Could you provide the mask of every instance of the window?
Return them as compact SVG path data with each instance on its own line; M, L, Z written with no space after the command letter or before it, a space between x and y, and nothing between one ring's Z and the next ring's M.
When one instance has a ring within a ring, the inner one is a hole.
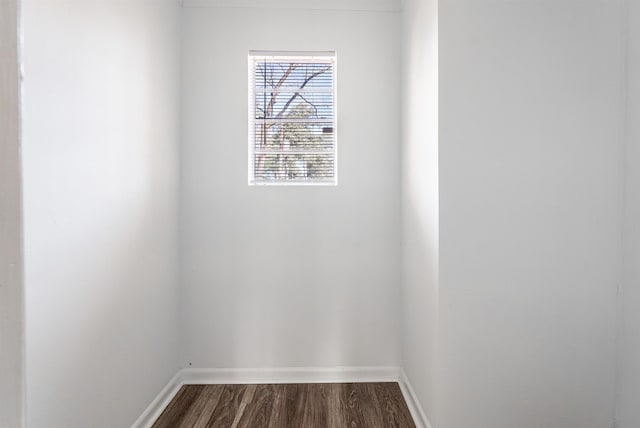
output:
M318 184L337 185L337 158L335 88L335 53L324 52L308 53L280 53L251 51L249 55L249 185L272 184Z

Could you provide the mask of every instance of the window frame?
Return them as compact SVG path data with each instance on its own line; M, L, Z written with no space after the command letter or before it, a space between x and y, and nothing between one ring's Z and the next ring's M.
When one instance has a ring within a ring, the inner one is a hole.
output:
M337 85L337 51L277 51L251 50L248 54L248 169L248 186L338 186L338 120ZM275 61L306 62L330 63L332 67L332 107L333 111L332 124L333 150L331 151L333 158L333 178L326 180L289 180L285 179L267 180L255 180L255 137L256 127L260 119L255 119L256 100L256 83L254 79L256 62L262 59L266 59Z

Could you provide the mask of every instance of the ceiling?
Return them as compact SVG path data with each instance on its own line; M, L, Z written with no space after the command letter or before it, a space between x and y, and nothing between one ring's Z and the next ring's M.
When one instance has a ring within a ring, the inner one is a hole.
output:
M185 7L214 7L237 8L264 8L287 9L331 10L381 11L398 11L402 9L403 0L181 0L180 3Z

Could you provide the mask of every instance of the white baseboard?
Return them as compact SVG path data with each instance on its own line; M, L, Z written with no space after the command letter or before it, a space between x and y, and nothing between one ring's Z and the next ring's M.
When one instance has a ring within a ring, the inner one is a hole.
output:
M427 419L403 370L398 367L309 367L297 368L226 369L212 368L186 368L181 370L174 376L131 427L134 428L150 428L177 393L181 386L187 384L236 384L285 383L330 383L353 382L398 382L413 418L418 428L432 428Z
M401 368L398 382L406 402L417 428L433 428L423 409L405 372Z
M228 384L301 383L326 383L349 382L381 382L398 381L401 369L397 367L335 367L329 368L307 367L297 368L242 369L210 369L188 368L181 371L181 379L184 384Z
M177 371L179 372L173 377L134 423L131 428L150 428L177 393L182 385L181 378L181 371Z

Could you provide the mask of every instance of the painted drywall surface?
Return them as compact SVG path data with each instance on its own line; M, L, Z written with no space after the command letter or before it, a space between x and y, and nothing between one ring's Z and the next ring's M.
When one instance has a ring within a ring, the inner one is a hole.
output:
M14 0L0 1L0 83L0 286L0 427L21 427L23 423L24 394L23 329L23 293L22 270L21 220L20 140L20 90L19 69L18 2Z
M179 96L179 8L175 0L56 1L28 0L24 1L24 192L27 394L27 421L29 427L102 427L109 428L130 426L178 369L177 350L178 301L177 274L177 191Z
M183 121L181 171L181 256L183 297L183 363L198 367L267 367L399 365L399 331L398 326L400 242L399 173L399 13L387 13L215 8L184 8L183 13ZM247 180L247 63L249 50L337 50L339 181L338 187L270 186L248 187Z
M437 340L438 318L438 141L438 46L437 1L407 0L405 4L403 14L403 63L402 178L402 221L403 225L402 240L403 269L402 306L402 365L428 417L432 422L436 418L437 386L437 361L438 347Z
M630 428L640 426L640 223L640 60L640 2L636 0L629 0L628 41L628 59L627 88L628 92L627 111L626 177L625 188L623 243L624 243L623 266L623 283L621 297L622 322L620 356L620 381L618 411L617 419L619 428Z
M624 114L624 15L621 1L601 0L576 1L441 0L439 5L440 205L440 371L438 428L591 428L612 426L614 403L616 281L618 277L620 160Z

